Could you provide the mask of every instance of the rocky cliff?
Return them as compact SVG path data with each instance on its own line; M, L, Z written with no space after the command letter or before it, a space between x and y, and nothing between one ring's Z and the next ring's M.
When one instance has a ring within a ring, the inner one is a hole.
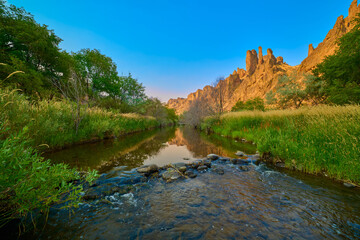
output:
M349 13L348 17L340 16L337 20L333 28L328 33L324 41L314 48L312 44L309 45L308 56L299 66L291 66L285 63L282 57L275 57L271 49L267 49L267 55L263 55L263 51L260 46L258 52L255 50L247 51L246 58L246 70L238 68L224 80L220 81L215 87L207 86L202 89L190 94L185 98L170 99L168 102L168 107L176 109L176 113L180 114L188 110L193 101L197 100L201 100L203 104L214 106L214 97L220 90L223 92L224 110L229 111L235 104L239 100L245 101L257 97L265 98L266 93L273 89L277 83L278 76L284 74L289 74L294 71L309 72L318 64L322 62L325 57L334 53L337 47L337 40L346 33L350 31L354 26L353 20L360 11L360 7L357 3L357 0L354 0L349 9Z

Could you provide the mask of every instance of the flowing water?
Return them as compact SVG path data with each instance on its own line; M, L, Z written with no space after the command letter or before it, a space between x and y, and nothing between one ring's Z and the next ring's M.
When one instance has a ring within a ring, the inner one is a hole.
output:
M250 171L240 171L236 165L226 164L219 162L212 165L224 169L224 175L219 175L211 170L198 174L197 178L179 180L168 184L159 179L153 179L144 184L137 184L131 192L124 195L114 194L106 197L106 201L97 201L84 203L70 215L68 211L51 211L45 229L26 234L22 238L33 239L360 239L360 191L356 189L349 189L327 179L286 171L275 170L263 165L250 165ZM172 128L135 134L124 138L79 146L45 155L55 162L65 162L80 169L95 169L110 176L119 176L127 173L131 169L145 164L154 163L160 166L177 162L185 162L204 157L211 152L222 156L235 157L233 153L239 150L252 154L257 150L254 145L244 143L214 135L207 136L188 128Z

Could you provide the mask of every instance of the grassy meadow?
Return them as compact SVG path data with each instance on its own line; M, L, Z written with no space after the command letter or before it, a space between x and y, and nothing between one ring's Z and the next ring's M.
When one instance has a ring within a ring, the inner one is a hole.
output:
M324 174L332 178L360 184L360 105L350 105L348 106L320 106L295 110L275 110L266 112L256 111L249 111L228 113L221 116L220 120L215 118L206 118L202 125L203 129L208 128L219 134L234 138L244 138L257 144L258 150L262 153L270 153L276 159L282 160L288 168L294 168L307 173L318 174Z
M3 89L0 88L0 120L5 123L4 129L7 129L3 136L9 136L14 133L24 130L27 136L32 142L35 147L42 145L42 151L45 147L56 148L60 148L64 146L84 141L95 139L102 139L108 137L116 136L132 132L144 130L159 126L160 124L155 118L143 116L136 114L120 114L94 107L92 108L82 105L77 115L76 104L65 101L44 100L33 102L28 101L26 97L15 90ZM78 127L75 126L78 122Z

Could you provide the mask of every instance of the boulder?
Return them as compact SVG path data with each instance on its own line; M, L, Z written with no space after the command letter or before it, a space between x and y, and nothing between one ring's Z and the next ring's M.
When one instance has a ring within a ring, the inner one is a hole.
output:
M137 167L137 172L145 175L149 175L155 172L158 172L159 170L158 166L154 164L149 164L151 165L145 165L138 168Z
M174 169L168 168L170 169L168 169L164 172L162 174L162 178L167 182L172 182L181 178L181 174L180 176L179 172Z

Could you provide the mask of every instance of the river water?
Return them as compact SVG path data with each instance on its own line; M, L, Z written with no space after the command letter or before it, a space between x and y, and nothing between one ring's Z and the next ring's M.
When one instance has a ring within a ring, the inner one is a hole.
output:
M264 165L250 165L249 171L240 171L237 165L219 162L213 164L213 167L221 167L225 173L220 175L211 170L200 173L196 178L179 180L171 183L166 183L159 178L135 186L132 191L124 195L114 194L106 197L104 201L91 201L82 205L71 214L67 211L51 211L47 224L42 230L25 234L23 239L360 239L360 191L356 189L349 189L340 184L324 178L306 175L288 171L273 169ZM205 157L211 152L222 156L235 157L234 153L238 150L251 154L255 154L256 148L253 144L244 143L214 135L207 136L188 128L169 128L130 135L119 139L77 146L44 156L55 162L65 162L80 169L96 169L101 173L106 173L110 176L118 176L144 164L154 163L161 166L171 163L186 162Z

